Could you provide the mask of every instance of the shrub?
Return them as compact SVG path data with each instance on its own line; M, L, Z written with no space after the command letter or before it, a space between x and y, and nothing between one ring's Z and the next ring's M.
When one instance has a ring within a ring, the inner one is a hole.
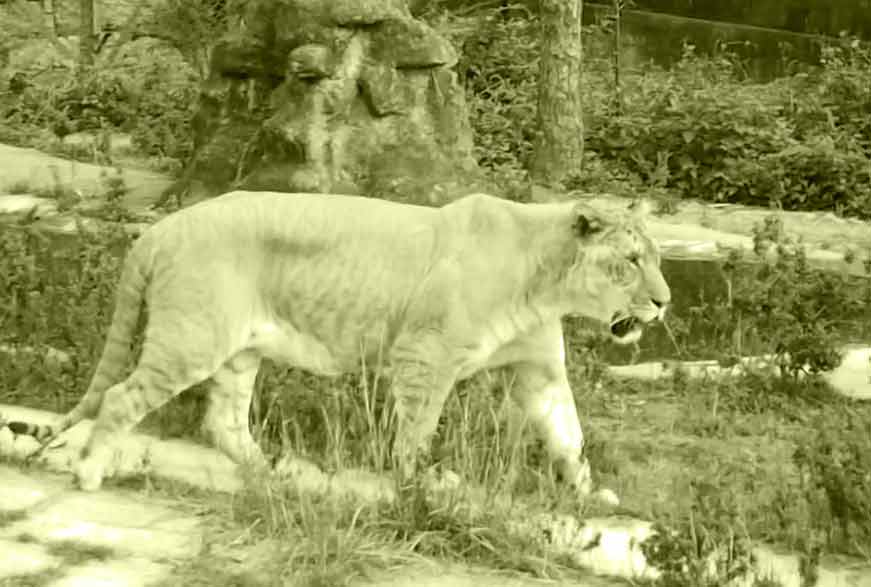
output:
M699 56L687 45L682 60L669 70L649 65L644 71L622 71L621 112L614 111L614 92L607 31L593 25L584 29L585 50L583 99L588 151L580 175L570 186L590 191L635 191L653 188L669 190L680 197L767 206L774 202L786 209L832 210L850 216L869 218L871 119L866 115L871 107L871 53L856 43L844 43L825 49L821 68L764 84L747 80L738 58L724 50L712 56ZM443 27L462 49L460 71L464 74L479 165L498 170L525 168L535 140L539 40L536 16L518 9L505 14L498 8L485 8L471 16L457 17Z
M640 91L626 90L623 114L600 119L589 131L588 146L604 157L615 159L653 184L660 183L686 196L725 201L767 199L767 193L757 194L753 185L746 182L747 166L754 166L763 153L776 152L790 144L789 129L778 120L779 107L760 98L758 88L719 79L713 80L704 74L703 67L684 63L682 68L672 72L652 73L632 87Z
M782 367L784 377L791 379L832 369L840 363L839 346L853 340L867 338L869 313L867 301L871 295L867 278L821 272L809 266L802 244L784 233L781 221L773 215L754 228L755 251L748 253L735 251L720 265L726 298L703 298L689 307L683 316L669 316L668 322L679 347L694 346L694 356L718 357L724 364L733 364L741 356L771 354ZM777 254L773 260L768 255L773 249Z
M43 235L24 228L14 229L5 228L0 234L0 290L3 294L0 306L0 342L33 346L39 349L49 346L68 353L72 361L47 369L30 359L0 353L0 370L3 374L3 386L11 402L30 403L59 410L66 410L76 403L89 381L92 368L101 351L106 327L111 316L116 276L119 268L118 252L126 247L127 237L121 230L72 239L66 238L50 241ZM46 405L47 398L52 398L51 405Z
M113 58L108 57L85 74L69 72L62 76L36 76L27 71L9 72L10 77L18 76L27 81L17 92L0 93L0 138L9 142L57 151L59 145L50 139L43 145L46 129L58 139L75 132L101 132L106 131L130 133L140 154L152 157L167 157L182 161L190 154L193 139L190 124L199 93L197 76L174 50L151 39L142 39L123 46ZM91 155L90 151L79 153L64 151L64 155L87 157Z
M170 158L182 162L186 161L192 152L193 144L193 131L191 124L196 108L200 89L193 78L171 85L163 84L161 72L157 69L144 80L135 100L135 122L130 129L133 143L141 153L149 156Z
M588 147L641 175L651 185L665 185L685 197L766 206L775 201L787 209L830 209L849 215L868 217L869 165L867 146L868 118L857 115L867 97L858 95L871 83L871 68L859 66L860 57L843 57L840 50L830 49L830 57L821 71L810 77L805 74L764 84L745 81L729 57L698 57L688 48L681 62L669 72L654 70L631 79L624 90L625 104L621 114L598 118L589 131Z
M871 110L871 49L861 44L857 38L845 43L824 47L822 55L822 70L806 80L805 89L812 89L808 101L820 115L808 118L813 121L817 121L829 128L833 127L842 129L853 138L859 141L867 155L871 149L871 120L868 115ZM811 108L799 108L797 113L804 117L811 113Z
M655 525L656 534L641 545L646 559L663 573L656 584L666 587L713 587L729 584L743 576L751 569L753 564L752 545L748 536L740 531L743 515L735 496L710 483L700 481L691 483L689 488L690 502L685 509L679 511L677 517Z
M464 76L472 127L475 135L475 153L479 164L486 168L513 167L522 169L531 153L534 136L537 89L538 59L537 20L533 14L522 18L504 19L495 8L466 20L458 19L447 33L462 50L459 71Z
M871 162L861 149L838 147L830 136L816 136L805 142L784 148L776 153L764 155L757 165L748 170L747 183L756 186L757 192L769 194L769 199L778 202L788 209L815 210L832 210L840 214L865 218L871 217Z
M823 535L830 546L835 546L867 557L871 554L867 547L871 542L871 494L868 490L871 479L871 419L849 406L840 411L837 423L830 418L818 417L812 423L811 430L816 431L800 443L794 454L793 459L803 476L802 488L808 502L816 507L817 515L811 518L812 530Z

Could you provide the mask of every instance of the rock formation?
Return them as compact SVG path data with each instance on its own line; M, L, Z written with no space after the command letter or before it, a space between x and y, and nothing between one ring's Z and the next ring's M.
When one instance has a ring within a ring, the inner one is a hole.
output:
M255 0L216 46L212 56L210 76L203 86L198 111L194 118L195 152L185 171L184 189L211 195L230 189L356 193L426 204L439 204L469 192L477 173L463 91L452 69L458 58L450 42L411 14L404 0Z

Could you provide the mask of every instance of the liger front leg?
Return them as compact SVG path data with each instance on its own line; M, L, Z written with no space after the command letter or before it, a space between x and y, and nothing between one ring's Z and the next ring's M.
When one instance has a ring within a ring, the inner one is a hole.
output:
M516 378L511 397L518 403L526 418L544 441L549 455L561 480L569 484L582 496L588 496L592 489L590 465L583 453L584 439L573 395L563 365L558 363L547 365L524 363L514 367Z

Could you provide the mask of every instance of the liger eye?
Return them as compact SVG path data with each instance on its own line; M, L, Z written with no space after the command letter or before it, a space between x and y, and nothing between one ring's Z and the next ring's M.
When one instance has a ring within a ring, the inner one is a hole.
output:
M634 264L638 264L640 260L640 255L637 253L633 253L628 256L628 260L632 263Z

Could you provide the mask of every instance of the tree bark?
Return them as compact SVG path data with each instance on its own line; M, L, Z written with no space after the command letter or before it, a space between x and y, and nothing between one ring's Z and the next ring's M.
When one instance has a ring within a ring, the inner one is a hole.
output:
M55 0L43 0L41 4L43 12L45 25L49 32L50 37L53 43L57 41L57 18L55 8Z
M80 66L83 71L93 64L94 56L95 34L95 15L94 4L95 0L80 0L80 7L79 56Z
M579 171L583 153L583 128L581 96L580 91L582 64L581 29L582 0L540 0L541 32L541 54L539 70L538 115L539 127L530 172L533 181L543 185L556 187L571 175Z

